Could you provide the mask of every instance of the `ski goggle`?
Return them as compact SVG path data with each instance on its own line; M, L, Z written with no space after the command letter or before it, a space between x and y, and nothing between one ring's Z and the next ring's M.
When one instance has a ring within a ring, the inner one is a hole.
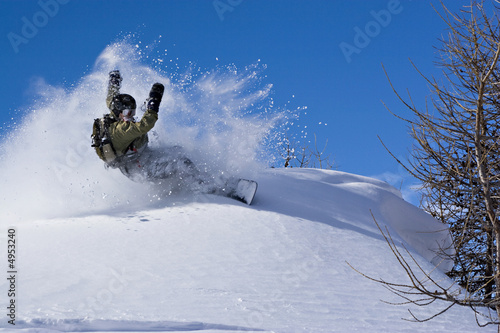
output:
M134 109L124 109L122 112L124 117L127 118L131 118L135 116L136 112L136 110Z

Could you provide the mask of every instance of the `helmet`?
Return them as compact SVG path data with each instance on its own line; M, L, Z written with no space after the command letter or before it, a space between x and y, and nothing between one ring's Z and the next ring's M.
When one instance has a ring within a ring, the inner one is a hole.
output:
M125 94L117 94L113 99L111 104L111 108L112 112L116 118L118 118L120 113L121 113L125 110L129 110L131 114L132 113L135 114L136 105L136 101L135 100L131 95Z

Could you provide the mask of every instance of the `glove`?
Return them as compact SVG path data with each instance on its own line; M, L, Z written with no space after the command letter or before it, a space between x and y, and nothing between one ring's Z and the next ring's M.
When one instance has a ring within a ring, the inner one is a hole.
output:
M147 104L147 108L155 112L159 112L159 107L161 102L164 91L164 87L163 84L159 83L155 83L152 87L150 91L148 100Z
M119 70L114 70L109 73L109 84L118 87L116 88L120 88L121 84L122 78L120 74Z

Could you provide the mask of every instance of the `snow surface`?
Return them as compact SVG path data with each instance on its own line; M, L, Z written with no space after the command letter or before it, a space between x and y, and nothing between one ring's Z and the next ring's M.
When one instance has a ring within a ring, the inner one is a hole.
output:
M16 228L19 242L19 307L17 327L29 332L74 331L190 331L223 332L246 331L281 332L346 332L350 331L377 332L463 332L488 331L477 326L473 314L465 308L457 308L427 323L414 323L401 320L409 317L406 306L387 305L379 300L398 301L387 290L361 276L349 267L346 262L374 277L404 282L406 278L375 226L370 209L381 225L388 225L397 243L404 241L398 234L413 232L424 237L413 236L409 247L426 269L431 270L434 266L416 252L447 237L445 233L417 233L441 229L442 225L398 197L397 191L381 181L340 172L309 169L269 169L258 177L259 191L251 207L230 199L213 196L174 196L168 205L141 211L111 211L106 214L72 218L40 219L23 223ZM417 315L425 317L443 308L444 304L437 304L426 308L412 309ZM3 320L1 327L8 331L9 325ZM420 227L411 225L419 221ZM8 288L3 282L1 290Z
M489 332L495 327L479 328L471 311L465 308L454 308L434 320L423 323L409 322L408 306L389 305L381 301L401 302L383 287L361 276L346 263L375 278L404 283L407 279L374 223L372 213L382 227L387 226L397 244L403 243L428 272L439 266L433 276L444 283L451 283L443 273L451 264L436 257L434 250L451 244L447 229L421 210L404 201L398 191L382 181L341 172L310 169L269 169L262 163L264 138L273 137L278 121L288 118L286 110L273 109L269 100L270 86L259 86L259 72L254 65L239 71L233 68L171 76L144 64L133 45L123 42L109 45L98 58L93 69L69 90L51 86L40 80L38 88L40 98L4 139L0 148L0 245L0 265L7 275L7 229L16 228L16 329L22 332L149 332L153 331L254 332ZM252 207L224 197L180 192L160 197L153 188L129 181L116 170L106 170L90 147L90 130L94 119L106 112L104 101L108 71L119 68L124 78L122 91L144 99L152 83L160 81L167 87L160 111L160 119L151 136L151 145L182 145L199 167L215 175L223 173L258 180L259 188ZM7 315L9 281L0 279L0 332L12 332ZM448 305L436 303L424 308L410 308L418 316L425 319Z

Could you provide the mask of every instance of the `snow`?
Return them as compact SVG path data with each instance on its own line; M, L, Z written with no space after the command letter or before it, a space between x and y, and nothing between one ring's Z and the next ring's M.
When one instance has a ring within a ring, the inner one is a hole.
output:
M199 331L214 332L252 331L273 332L437 332L452 331L461 332L488 331L477 326L473 314L465 308L456 308L427 323L414 323L401 320L409 317L407 307L385 304L379 300L398 301L386 289L361 276L348 266L346 261L361 271L377 278L405 282L406 278L373 222L370 209L381 225L387 225L397 244L404 242L426 269L435 267L423 256L429 257L428 247L447 239L447 233L423 232L444 229L441 225L422 211L400 199L396 190L382 181L340 172L311 169L267 169L258 176L259 190L252 207L230 199L208 195L179 195L162 207L136 211L111 211L107 214L26 221L16 227L19 250L19 310L16 328L24 328L24 332L83 331ZM445 304L411 310L424 318L443 308ZM6 332L10 326L4 319L1 325ZM6 291L5 281L0 288ZM6 307L5 296L1 307Z
M7 276L7 229L14 227L16 237L16 326L8 324L9 280L0 279L0 332L18 331L27 333L68 332L150 332L154 331L251 332L490 332L496 327L479 328L470 309L454 307L443 315L424 323L409 322L408 308L420 318L427 318L449 305L437 302L420 308L383 303L402 301L382 286L363 277L348 265L374 278L403 283L409 281L375 224L374 219L390 232L397 245L406 247L423 268L444 284L451 283L444 273L452 264L435 256L435 248L448 248L451 239L445 227L421 210L404 201L399 191L382 181L338 171L311 169L271 169L260 162L263 138L273 130L275 121L287 116L279 111L263 117L267 108L261 108L269 94L269 86L258 87L254 66L240 74L231 67L228 71L182 76L179 81L141 63L137 58L139 50L131 45L117 43L106 48L97 60L94 69L69 91L39 82L40 97L21 124L2 141L0 152L0 245L0 265ZM232 175L256 180L259 185L253 204L249 206L228 198L179 191L167 196L159 196L156 189L129 181L118 170L106 170L90 147L90 131L93 119L103 115L107 73L116 67L124 73L123 91L145 98L152 82L165 82L165 96L160 109L160 120L151 136L152 145L181 145L199 167L210 173Z

